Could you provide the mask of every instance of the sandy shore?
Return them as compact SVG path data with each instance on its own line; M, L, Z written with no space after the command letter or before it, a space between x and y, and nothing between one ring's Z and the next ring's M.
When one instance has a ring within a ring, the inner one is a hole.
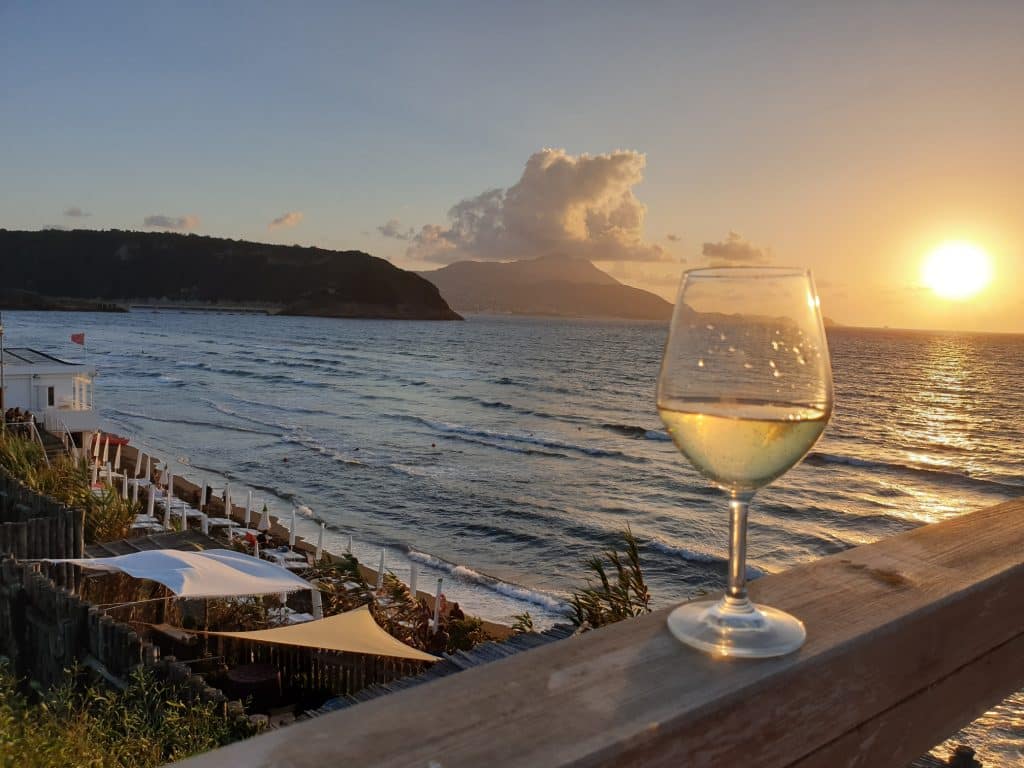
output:
M177 497L198 504L200 489L199 485L182 476L175 475L174 486ZM232 509L224 514L224 503L220 498L212 497L207 501L207 506L213 514L222 514L244 525L245 508L232 504ZM511 627L481 618L484 630L492 637L501 640L509 637L512 633ZM283 525L280 519L271 514L268 534L278 540L288 541L289 529ZM127 445L122 450L122 462L134 469L140 452L135 446ZM358 565L361 575L368 584L375 584L378 579L378 571L359 562ZM303 553L315 553L317 547L296 534L294 550ZM427 604L430 611L434 611L435 595L417 589L416 597ZM338 562L343 558L324 549L323 556L334 562Z

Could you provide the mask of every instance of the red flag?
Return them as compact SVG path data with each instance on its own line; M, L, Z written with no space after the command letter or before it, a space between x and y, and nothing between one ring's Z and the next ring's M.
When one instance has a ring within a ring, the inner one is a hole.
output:
M81 333L77 333L71 334L70 338L73 343L84 346L85 342L85 332Z

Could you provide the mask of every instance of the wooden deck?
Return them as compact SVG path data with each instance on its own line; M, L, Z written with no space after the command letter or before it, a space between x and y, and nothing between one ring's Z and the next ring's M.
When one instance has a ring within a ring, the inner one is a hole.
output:
M184 762L192 768L216 766L444 766L738 766L779 767L904 766L1024 684L1024 501L1014 501L853 549L752 583L753 597L801 616L808 629L808 643L796 654L769 662L711 659L678 644L665 629L665 611L529 651L494 663L289 727Z

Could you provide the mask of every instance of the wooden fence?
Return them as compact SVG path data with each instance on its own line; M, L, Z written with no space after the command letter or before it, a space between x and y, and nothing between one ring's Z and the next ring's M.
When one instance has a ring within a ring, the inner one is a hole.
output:
M282 687L297 692L318 692L328 695L353 694L373 684L386 683L406 676L418 674L424 670L426 663L385 657L335 652L249 641L237 638L210 637L210 651L224 660L229 667L246 664L263 663L272 665L280 671Z
M211 687L200 677L192 674L189 667L172 657L161 658L157 647L139 635L131 625L117 621L73 592L63 581L67 571L57 567L46 568L43 564L18 562L15 558L8 556L0 560L0 655L7 656L16 676L29 678L48 688L66 679L65 671L77 665L90 667L115 687L123 688L133 671L142 666L150 667L160 677L187 682L194 695L204 700L225 703L227 699L222 692Z
M82 557L84 553L84 526L85 516L82 510L69 508L54 499L40 495L9 475L0 467L0 555L12 554L20 559L59 558L69 558Z

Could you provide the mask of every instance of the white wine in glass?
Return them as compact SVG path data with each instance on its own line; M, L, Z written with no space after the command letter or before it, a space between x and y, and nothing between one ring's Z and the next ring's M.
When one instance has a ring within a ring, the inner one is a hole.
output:
M796 268L703 268L684 273L659 376L657 398L658 410L676 446L697 470L729 495L730 507L729 573L726 593L720 600L685 603L672 611L667 623L679 640L709 653L739 657L774 657L795 651L804 643L805 631L801 621L779 610L750 602L746 589L746 537L748 506L755 491L778 478L801 460L820 437L831 415L833 400L831 369L819 302L810 273Z

